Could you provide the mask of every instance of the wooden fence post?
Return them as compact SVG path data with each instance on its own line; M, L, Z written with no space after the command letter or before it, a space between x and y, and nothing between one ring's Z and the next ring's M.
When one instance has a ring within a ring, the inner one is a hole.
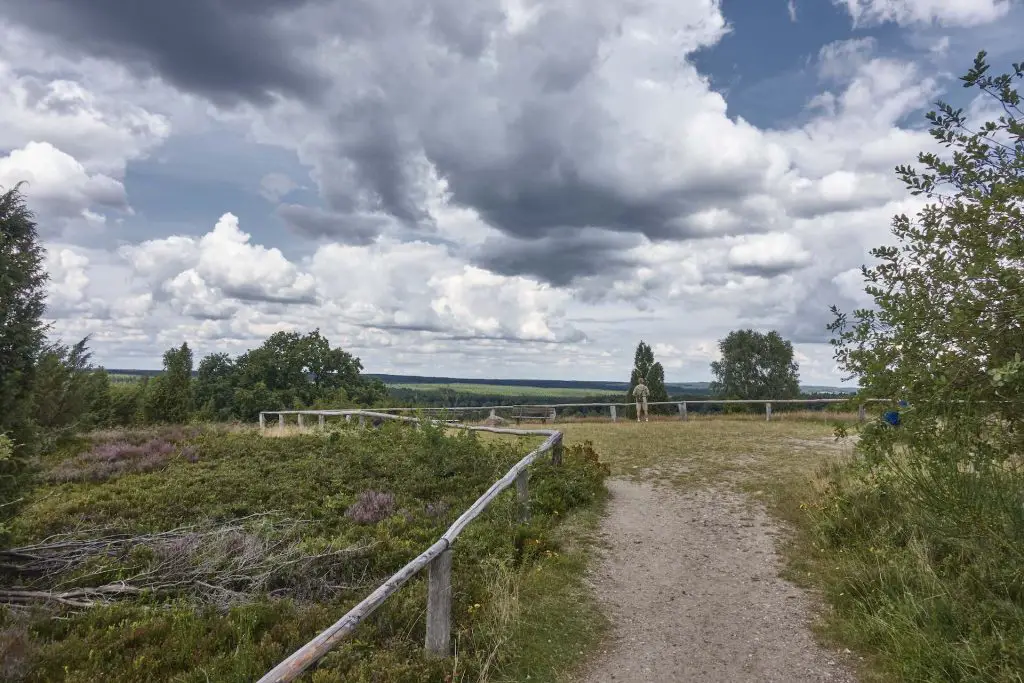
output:
M553 424L555 422L557 417L557 413L555 408L551 409L550 419Z
M451 583L452 549L448 548L429 563L427 621L425 648L431 654L448 657L450 644L451 608L452 596Z
M560 438L559 441L553 445L552 450L552 464L558 466L562 465L563 457L563 452L564 450L562 442Z
M866 421L866 407L863 403L858 406L858 420L862 423Z
M302 413L298 413L297 416L297 420L298 426L300 429L304 428L304 414Z
M617 419L617 407L613 405L610 408L611 421L616 423Z
M769 402L765 404L766 412L766 421L770 421L771 420L772 410L772 404Z
M266 420L264 412L260 412L259 417L259 423L261 432L265 430L266 426Z
M285 426L285 416L283 413L279 413L279 417L278 421L279 425L279 428L283 430Z
M517 476L515 481L518 501L519 505L519 518L521 522L528 522L530 519L528 484L529 475L528 470L524 468Z
M325 415L321 413L318 417L318 423L320 428L323 429L325 426Z
M490 410L489 417L490 420L495 420L496 416L496 412L495 408L491 408Z
M686 421L688 420L687 406L686 402L678 403L678 408L681 420Z

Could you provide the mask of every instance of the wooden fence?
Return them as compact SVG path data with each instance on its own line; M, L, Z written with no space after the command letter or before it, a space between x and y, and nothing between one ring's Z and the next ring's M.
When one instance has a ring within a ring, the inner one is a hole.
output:
M634 402L620 402L616 403L584 403L528 404L486 406L418 407L376 408L377 413L467 413L488 411L490 418L498 417L499 411L536 410L550 411L548 418L553 422L557 417L559 409L572 408L608 408L612 422L618 421L618 408L636 406ZM764 405L766 421L771 421L773 405L804 405L837 404L845 403L857 406L858 417L860 421L866 420L866 404L870 402L879 402L885 399L860 399L852 398L755 400L751 399L725 400L696 400L649 402L647 406L673 405L677 406L679 416L682 421L688 420L688 405ZM298 416L300 426L303 426L303 415L319 415L321 426L324 421L324 417L332 415L353 414L354 411L332 410L288 410L284 411L265 411L260 414L260 428L266 428L266 415L277 415L281 426L284 425L285 416L293 414Z
M341 618L262 677L258 683L280 683L294 680L348 635L404 584L424 568L428 566L428 588L425 647L429 652L443 656L449 655L452 593L451 587L452 546L463 529L478 516L505 490L515 484L520 507L520 519L526 521L529 517L528 492L528 466L544 453L551 452L553 464L560 465L562 461L562 433L554 430L523 430L444 423L448 427L503 434L547 436L545 441L519 461L466 510L436 542L397 572ZM267 414L277 414L282 425L285 414L297 414L301 425L305 415L317 416L322 426L327 416L344 416L348 421L356 415L364 426L366 418L395 420L419 424L420 419L373 411L353 410L267 411L260 413L260 426L265 427Z

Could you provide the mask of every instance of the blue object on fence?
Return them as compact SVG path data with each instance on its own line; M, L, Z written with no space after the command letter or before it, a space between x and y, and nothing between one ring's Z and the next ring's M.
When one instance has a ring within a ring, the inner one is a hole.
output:
M883 419L890 425L895 427L900 425L900 416L898 411L894 410L890 410L883 414Z

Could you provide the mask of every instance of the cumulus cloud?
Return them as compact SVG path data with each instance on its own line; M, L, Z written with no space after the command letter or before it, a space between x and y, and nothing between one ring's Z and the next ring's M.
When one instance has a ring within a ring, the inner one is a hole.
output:
M844 7L849 13L855 26L868 26L889 22L893 22L903 25L936 23L952 26L973 26L993 21L1006 15L1012 7L1012 0L833 0L833 4Z
M237 310L223 303L223 299L258 302L297 303L313 303L316 299L316 282L312 275L303 272L284 257L280 250L250 243L250 235L241 230L236 216L228 212L219 219L213 230L199 238L173 236L122 248L121 253L131 264L137 274L163 290L184 314L196 317L222 318Z
M97 79L91 78L94 70L80 68L81 73L74 73L75 64L62 61L48 64L45 53L38 53L38 47L9 27L1 27L0 32L0 89L5 93L4 106L0 108L0 149L19 149L34 141L47 143L72 157L86 169L118 178L123 175L126 162L144 155L161 143L171 133L168 118L123 99L124 91L115 83L97 92L83 84L82 79L89 78L90 84L95 86Z
M556 342L581 339L581 333L559 320L569 299L567 292L522 276L505 276L468 265L451 255L444 246L422 242L403 243L380 241L369 246L326 245L318 249L311 262L311 270L319 279L324 296L345 319L367 327L386 329L435 332L457 337L479 337Z
M90 174L77 160L46 142L30 142L23 148L14 150L6 156L0 157L0 187L10 188L22 182L26 182L25 194L35 206L42 206L48 215L59 217L79 217L101 221L102 217L90 211L90 207L101 207L124 210L128 208L124 186L121 182L103 174L95 173Z
M130 66L142 77L157 72L179 87L194 90L218 102L230 102L238 97L266 101L273 93L310 94L318 82L288 48L288 42L277 25L281 12L301 4L290 0L248 0L242 3L225 3L206 0L183 0L173 3L138 3L133 0L93 0L85 4L71 0L40 0L27 3L12 3L3 9L8 18L58 39L65 50L70 48L81 54L111 59Z
M799 239L786 233L776 233L745 238L730 249L728 255L729 266L741 272L770 277L803 267L810 261L811 255L803 246Z

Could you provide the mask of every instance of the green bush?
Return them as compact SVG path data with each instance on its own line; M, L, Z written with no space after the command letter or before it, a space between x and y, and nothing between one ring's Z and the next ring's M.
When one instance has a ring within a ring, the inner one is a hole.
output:
M942 103L928 117L933 137L953 154L920 154L925 172L902 166L897 171L911 192L931 199L915 220L899 215L892 222L896 245L872 250L879 263L864 270L867 291L875 306L854 312L852 322L837 311L833 327L838 364L861 382L863 397L910 400L898 429L876 421L861 431L858 463L834 474L826 494L813 505L814 537L825 590L834 607L832 625L843 639L869 653L898 680L943 681L1020 681L1024 665L1024 479L1021 456L1024 443L1024 367L1019 354L1024 342L1024 272L1021 268L1024 234L1019 229L1024 191L1024 116L1014 84L1024 77L1024 64L1015 64L1012 74L992 77L982 52L962 81L1000 104L1000 119L984 123L968 122L963 112Z

